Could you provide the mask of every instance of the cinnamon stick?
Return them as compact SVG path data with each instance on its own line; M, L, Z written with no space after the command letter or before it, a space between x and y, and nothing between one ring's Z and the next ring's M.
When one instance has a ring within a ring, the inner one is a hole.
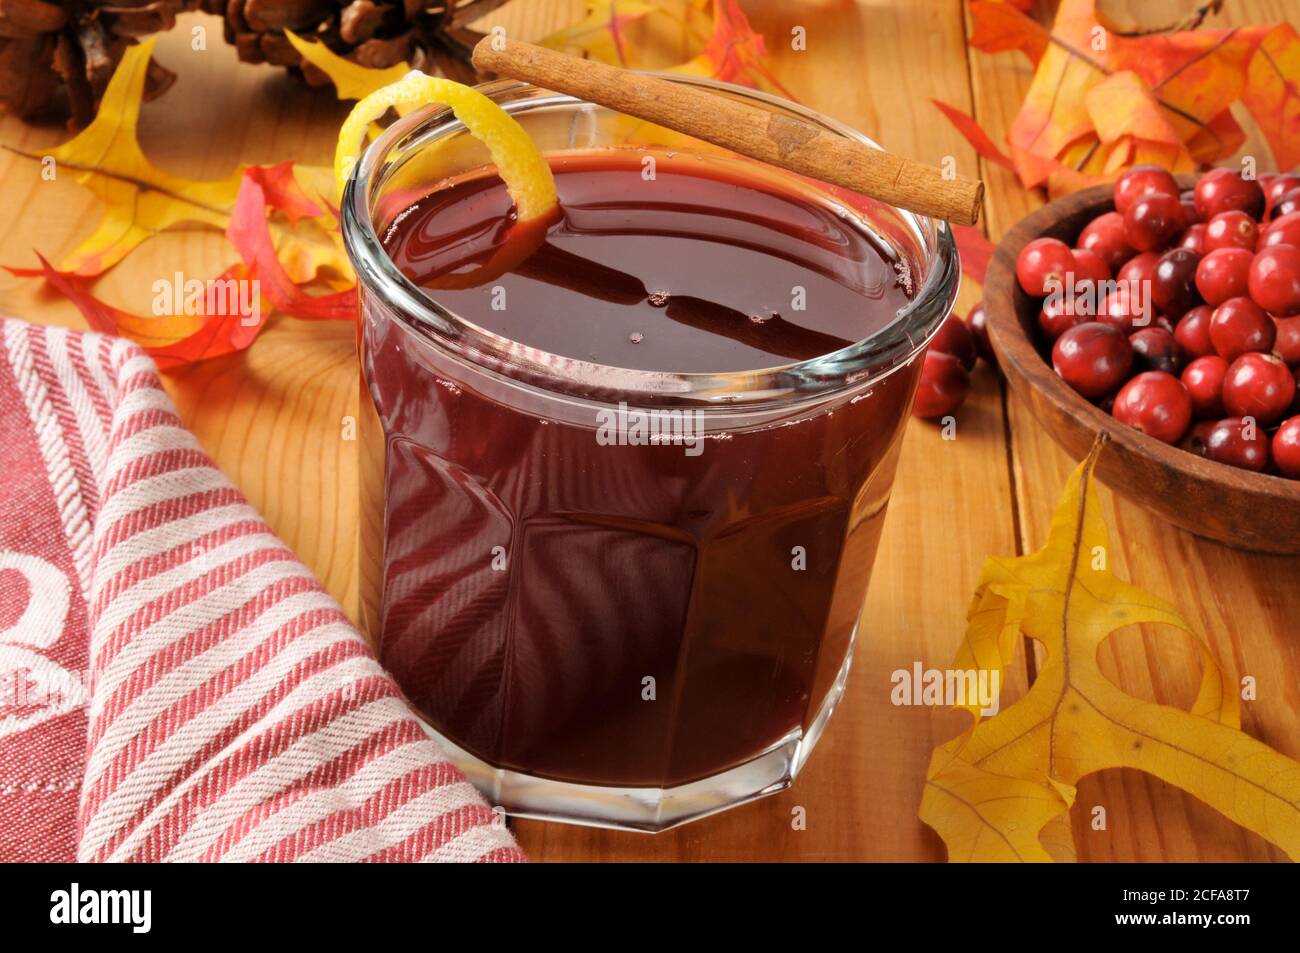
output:
M978 219L984 189L981 181L960 177L946 177L940 169L872 148L793 117L774 113L719 95L652 76L497 36L487 36L474 48L473 61L478 68L586 100L788 170L855 191L903 209L965 225L974 225Z

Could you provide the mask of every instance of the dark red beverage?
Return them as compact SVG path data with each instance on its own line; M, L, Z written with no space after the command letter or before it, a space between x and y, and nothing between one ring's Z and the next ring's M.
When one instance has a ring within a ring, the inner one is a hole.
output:
M383 435L382 593L378 626L381 658L439 734L484 764L531 777L602 787L677 788L795 745L838 697L885 511L896 455L920 365L914 360L828 394L791 392L733 404L719 382L716 399L674 392L675 375L718 375L718 380L759 380L746 373L818 359L891 327L912 298L911 269L856 216L794 179L659 153L650 179L641 153L611 150L553 159L562 213L507 271L462 288L512 240L511 203L499 178L483 173L462 177L388 217L377 231L391 260L443 310L518 345L519 365L455 354L412 324L367 314L362 328L365 377ZM643 397L662 378L662 396L628 401L629 386Z

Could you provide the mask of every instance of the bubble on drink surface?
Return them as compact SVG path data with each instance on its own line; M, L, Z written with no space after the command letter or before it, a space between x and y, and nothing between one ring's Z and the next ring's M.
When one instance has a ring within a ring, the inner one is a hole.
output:
M644 336L642 332L638 331L635 331L629 334L629 339L632 344L639 344L644 340Z
M914 284L910 265L905 259L899 258L895 258L892 263L896 273L896 283L902 287L906 295L912 296L914 288Z
M647 300L650 305L657 307L664 307L668 304L670 297L670 292L662 290L657 290L649 293Z

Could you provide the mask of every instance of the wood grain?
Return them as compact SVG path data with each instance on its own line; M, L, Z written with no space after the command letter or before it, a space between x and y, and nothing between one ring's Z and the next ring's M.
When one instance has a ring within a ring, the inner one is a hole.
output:
M942 843L915 818L931 747L959 730L960 718L889 704L890 673L913 663L944 667L962 636L966 603L985 555L1021 551L1042 542L1052 505L1072 464L1016 400L1004 405L1000 381L982 366L952 441L929 424L910 424L847 695L804 773L791 791L660 836L624 835L532 822L514 825L523 846L535 860L943 859ZM820 0L799 4L751 0L744 7L768 41L777 75L802 102L861 129L888 147L934 165L952 155L960 173L986 180L986 225L995 238L1036 204L1000 166L980 169L973 152L927 100L937 98L975 115L997 140L1018 110L1030 73L1022 58L968 53L959 0ZM341 423L357 406L351 327L275 319L249 352L169 374L166 387L208 451L336 597L355 607L356 456ZM1247 730L1293 757L1300 756L1300 561L1249 555L1196 539L1103 492L1106 513L1116 537L1115 570L1175 603L1210 639L1224 663L1259 680L1259 700L1246 705ZM219 177L237 162L328 161L345 106L272 70L240 63L219 38L220 20L194 13L160 41L157 56L181 77L165 98L144 108L141 130L146 151L165 169L196 177ZM1074 828L1085 859L1269 859L1280 854L1191 799L1142 775L1114 772L1083 783ZM0 263L29 265L34 247L57 258L91 229L96 201L70 180L43 181L34 163L0 151L0 221L22 224L0 233ZM215 275L235 257L223 238L209 231L184 231L153 239L100 282L96 292L113 304L145 311L153 279L177 271L200 278ZM1178 635L1146 629L1116 635L1102 653L1106 672L1134 694L1177 703L1189 699L1199 673ZM511 36L531 40L582 16L582 0L514 0L479 25L503 24ZM0 274L0 310L34 320L80 327L76 310L38 287ZM64 140L62 129L35 127L0 119L0 141L33 152ZM1243 1L1231 6L1236 22L1297 19L1294 3ZM1093 803L1108 807L1109 830L1094 832L1084 822ZM209 29L207 50L192 50L189 31L198 24ZM1025 690L1027 665L1012 672L1011 698ZM958 302L962 313L978 299L978 288L966 287ZM793 28L804 27L807 50L790 49ZM807 810L807 830L791 829L796 805Z

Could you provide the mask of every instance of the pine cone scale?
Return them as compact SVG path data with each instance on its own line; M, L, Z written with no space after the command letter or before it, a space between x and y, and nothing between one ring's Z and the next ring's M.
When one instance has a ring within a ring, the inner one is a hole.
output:
M327 78L304 60L283 35L286 29L325 43L333 51L367 67L386 68L406 60L416 69L437 66L459 79L472 78L467 49L478 36L464 26L503 4L506 0L0 0L0 110L25 117L62 111L75 129L89 122L124 51L138 39L172 29L179 13L198 10L222 18L224 40L234 46L242 62L281 64L316 86ZM146 98L162 94L177 76L154 61L147 77Z
M67 21L67 14L61 7L38 0L0 0L0 36L12 38L32 38L61 29Z

